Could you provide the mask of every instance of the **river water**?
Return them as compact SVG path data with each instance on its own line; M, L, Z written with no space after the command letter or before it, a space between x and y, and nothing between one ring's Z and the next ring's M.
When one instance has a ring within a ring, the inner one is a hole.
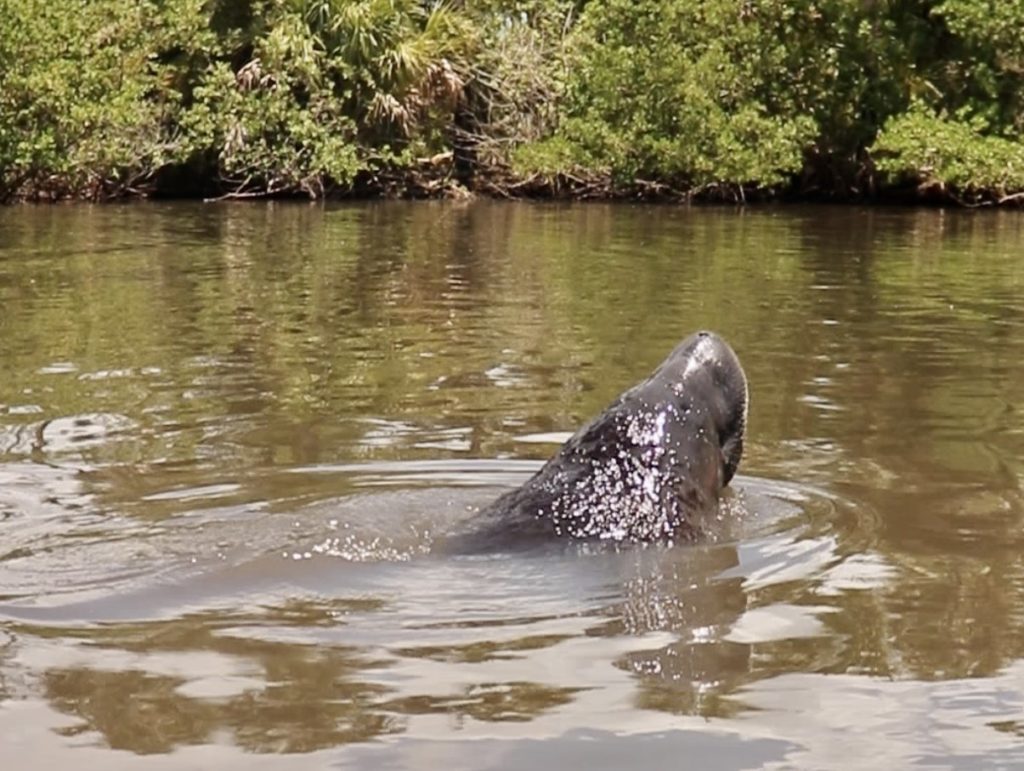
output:
M692 209L656 206L411 203L17 207L0 210L0 767L103 769L558 769L1011 768L1024 766L1024 217L1020 213L831 208ZM432 550L433 538L535 471L567 435L655 367L680 339L703 327L729 339L745 366L751 389L749 436L739 476L722 502L719 527L704 543L451 556Z

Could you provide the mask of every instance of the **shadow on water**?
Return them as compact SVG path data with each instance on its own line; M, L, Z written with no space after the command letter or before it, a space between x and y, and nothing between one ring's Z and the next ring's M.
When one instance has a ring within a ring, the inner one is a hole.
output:
M814 209L735 211L621 206L476 205L46 207L0 216L0 656L0 766L308 768L309 763L356 768L664 767L685 757L701 768L1001 768L1024 762L1024 560L1024 434L1018 385L1024 372L1024 223L1020 218L909 211ZM438 533L471 523L478 508L534 471L561 438L649 371L686 333L715 328L739 351L752 387L751 442L713 538L699 544L619 548L558 543L533 553L445 554L435 549Z

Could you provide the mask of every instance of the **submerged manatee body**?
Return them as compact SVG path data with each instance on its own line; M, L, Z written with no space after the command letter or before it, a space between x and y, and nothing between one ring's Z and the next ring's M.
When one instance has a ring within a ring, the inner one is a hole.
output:
M742 452L748 402L747 380L736 355L725 341L711 332L698 332L682 342L649 378L624 393L599 416L576 432L532 478L519 488L505 494L481 512L472 541L476 546L507 545L517 539L531 541L553 536L638 542L668 539L691 539L701 534L699 519L717 505L719 492L735 474Z

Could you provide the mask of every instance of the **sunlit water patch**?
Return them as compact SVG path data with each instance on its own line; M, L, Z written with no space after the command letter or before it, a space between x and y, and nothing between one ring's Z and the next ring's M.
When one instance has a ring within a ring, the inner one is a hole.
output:
M77 645L28 645L29 654L12 658L12 668L25 672L82 670L110 673L95 680L96 687L125 670L148 672L154 682L178 682L168 696L203 701L250 698L261 667L243 662L200 665L184 676L190 657L209 649L215 639L285 650L310 646L363 652L353 658L355 684L380 697L364 705L369 714L392 717L394 730L418 732L431 715L500 723L540 720L546 717L610 731L600 715L627 702L634 686L615 671L620 669L683 695L694 711L710 710L721 692L753 677L747 664L728 681L706 670L708 659L732 662L732 647L810 634L793 621L798 609L789 604L747 609L755 591L780 581L814 581L824 564L842 564L833 550L799 545L816 518L834 518L838 502L789 485L742 477L722 510L738 530L701 546L604 548L570 546L536 555L449 557L394 552L401 537L392 530L444 502L461 510L439 519L464 518L495 493L493 479L525 473L517 464L436 462L296 469L294 473L332 474L372 482L371 491L269 515L209 508L183 512L143 539L150 543L151 568L143 580L100 568L79 588L4 605L19 640L54 634L37 625L58 623ZM124 654L134 636L144 639L171 623L200 630L198 642L172 645L180 665L162 664L170 653ZM208 548L219 556L200 565L185 556ZM259 531L266 546L257 548L247 531ZM352 528L357 545L334 534ZM173 499L194 504L202 491ZM764 621L779 616L789 620L782 628ZM807 619L821 609L804 608Z
M286 582L289 571L299 574L299 562L316 561L317 569L357 562L455 561L434 544L452 530L472 530L475 514L507 485L521 483L539 466L535 461L473 461L422 461L321 465L283 470L286 475L313 479L295 499L253 500L245 480L152 492L138 499L140 507L163 506L160 516L147 519L108 512L94 496L84 494L83 483L91 474L21 463L2 468L7 483L0 503L9 516L24 517L30 524L2 559L6 587L27 606L60 605L106 593L123 612L132 591L159 594L167 584L177 587L172 594L189 595L188 581L196 581L195 591L205 595L219 577L233 585L230 574L260 572L253 564L273 565L274 581ZM843 506L823 493L775 481L740 477L722 499L716 529L708 532L708 543L739 544L753 566L752 580L765 571L766 561L780 571L818 549L792 546L788 551L777 542L798 543L837 518ZM553 539L553 548L544 551L560 558L595 559L605 550L631 555L634 550ZM477 554L465 559L487 563L496 555ZM224 503L233 496L252 499L244 503ZM319 499L306 500L313 489Z
M254 750L311 751L377 737L402 737L395 751L432 736L437 722L458 727L452 737L539 741L569 731L604 736L679 730L669 716L621 718L634 701L647 710L670 698L673 713L723 717L743 708L728 695L769 672L800 670L795 664L753 652L759 646L829 637L821 617L838 610L810 600L846 562L835 544L813 534L853 504L793 484L741 476L721 506L722 532L698 545L594 546L567 543L543 552L452 556L432 553L429 532L465 522L506 483L523 481L537 463L437 461L324 465L289 469L287 473L320 477L322 494L331 487L355 492L288 507L284 501L240 508L217 506L225 490L213 484L150 497L182 508L132 535L148 569L128 573L112 559L119 517L107 517L107 538L70 538L31 561L41 577L35 587L12 559L5 575L21 575L17 593L0 606L11 630L3 662L12 694L30 702L41 695L72 720L61 731L86 747L100 744L147 753L211 741L217 735ZM162 731L125 731L114 700L119 693L145 699L169 722ZM325 712L325 721L296 733L263 720L287 708L294 698ZM35 482L74 493L78 487L64 476L39 469ZM92 566L89 574L73 571L55 588L46 562L56 572L67 565ZM774 598L771 588L797 584L800 597ZM859 589L877 586L886 573L876 570L873 585L861 571ZM256 717L243 728L237 717L244 708ZM304 683L325 684L312 701ZM169 716L192 714L187 725ZM19 501L26 511L42 504Z

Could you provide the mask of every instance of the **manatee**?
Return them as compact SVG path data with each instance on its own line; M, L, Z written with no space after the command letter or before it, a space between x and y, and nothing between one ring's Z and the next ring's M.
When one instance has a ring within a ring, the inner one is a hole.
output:
M561 538L637 542L696 539L702 535L707 515L717 513L719 494L735 475L742 455L749 400L747 380L736 354L720 336L703 330L685 339L647 379L626 391L594 419L578 430L534 476L520 487L501 496L480 512L463 540L463 547L490 548Z

